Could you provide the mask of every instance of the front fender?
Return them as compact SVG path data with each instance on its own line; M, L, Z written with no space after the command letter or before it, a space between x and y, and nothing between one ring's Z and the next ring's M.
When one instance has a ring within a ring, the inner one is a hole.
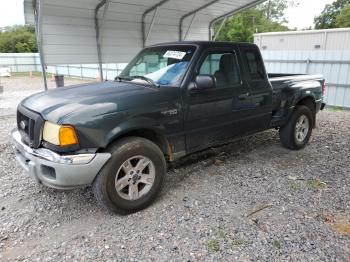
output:
M151 118L143 117L140 117L136 118L130 119L124 122L123 122L111 130L106 134L104 142L100 146L104 148L119 137L120 137L128 133L133 132L139 130L151 130L158 134L163 135L167 132L166 131L165 127L161 125L155 120Z
M86 149L90 148L92 149L105 148L113 141L118 137L123 135L128 132L134 131L140 129L150 129L155 131L158 133L165 133L165 128L161 125L162 123L151 118L145 117L138 117L128 118L128 114L124 112L116 112L118 113L109 114L101 116L92 117L87 121L83 121L73 124L77 132L80 145L80 147Z

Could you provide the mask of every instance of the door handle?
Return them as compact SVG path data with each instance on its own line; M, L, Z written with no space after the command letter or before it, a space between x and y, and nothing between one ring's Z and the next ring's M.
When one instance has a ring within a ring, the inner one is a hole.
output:
M248 97L249 97L250 94L248 93L244 93L246 94L242 94L237 97L242 100Z

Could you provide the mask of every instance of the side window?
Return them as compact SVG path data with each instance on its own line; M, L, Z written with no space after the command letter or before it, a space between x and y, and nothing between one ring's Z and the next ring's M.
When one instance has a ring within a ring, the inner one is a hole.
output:
M200 75L211 75L215 77L217 82L217 88L225 88L230 87L234 85L240 84L240 79L238 66L236 57L234 53L222 52L214 52L209 54L208 54L201 66L199 72Z
M249 72L251 76L252 80L260 80L265 79L264 67L263 66L262 60L256 50L247 50L249 51L245 51L245 54L248 66Z

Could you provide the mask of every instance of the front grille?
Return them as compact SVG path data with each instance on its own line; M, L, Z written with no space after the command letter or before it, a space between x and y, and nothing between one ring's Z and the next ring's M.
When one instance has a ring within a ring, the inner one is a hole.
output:
M29 146L34 148L38 148L40 146L41 138L42 127L44 122L44 120L41 116L41 115L26 108L20 104L18 107L17 112L17 126L22 138L23 143L24 143Z

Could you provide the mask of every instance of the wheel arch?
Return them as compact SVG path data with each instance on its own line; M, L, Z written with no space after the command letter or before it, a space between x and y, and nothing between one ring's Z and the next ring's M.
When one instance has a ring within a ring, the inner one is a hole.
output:
M297 101L296 106L302 105L308 107L310 110L312 114L313 121L312 126L315 127L316 121L316 102L314 97L312 96L305 96L301 98L300 98L298 102Z
M139 127L141 128L136 128L125 130L121 132L116 136L111 139L104 150L106 150L115 142L123 138L128 137L139 137L147 139L151 141L157 145L160 148L164 155L167 160L172 161L173 159L173 151L171 146L168 140L164 134L159 130L155 128L151 128L147 127L148 128Z

